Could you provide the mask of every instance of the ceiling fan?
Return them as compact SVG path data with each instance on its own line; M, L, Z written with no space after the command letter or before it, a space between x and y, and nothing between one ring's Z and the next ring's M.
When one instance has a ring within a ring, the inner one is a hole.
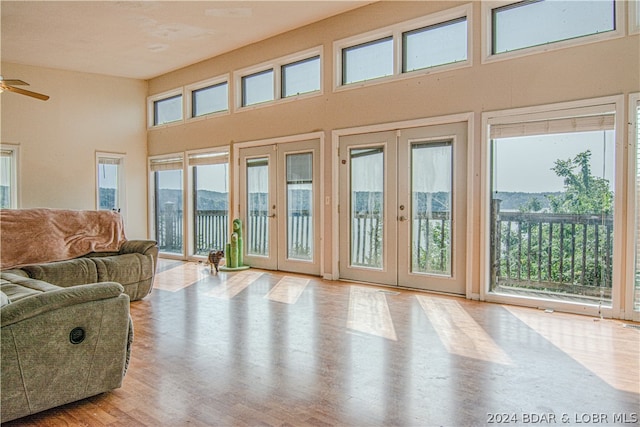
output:
M38 99L45 101L49 99L49 96L34 92L24 89L13 86L28 86L29 84L21 80L9 79L5 79L0 75L0 92L7 91L29 96Z

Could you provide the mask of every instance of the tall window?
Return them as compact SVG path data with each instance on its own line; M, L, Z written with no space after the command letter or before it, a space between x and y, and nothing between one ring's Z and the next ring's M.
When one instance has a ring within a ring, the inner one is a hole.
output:
M3 144L0 148L0 208L18 208L17 195L17 167L18 147L6 144L8 145Z
M192 188L193 194L192 200L193 230L193 255L207 255L210 250L224 250L229 234L229 157L228 152L218 152L194 152L188 155L188 163L191 170L193 184Z
M111 210L122 211L125 202L124 191L124 155L120 154L101 153L97 153L97 208L100 210Z
M171 157L155 158L150 160L150 166L154 195L154 219L155 237L161 252L179 254L183 254L183 224L184 219L183 210L183 158L181 154Z
M492 23L492 42L491 55L573 39L614 31L616 27L616 5L614 0L585 1L527 0L492 9L491 13Z
M522 295L611 306L613 289L615 140L615 106L603 106L600 114L576 115L569 110L543 120L539 117L531 121L496 123L490 126L491 154L491 291L496 293Z

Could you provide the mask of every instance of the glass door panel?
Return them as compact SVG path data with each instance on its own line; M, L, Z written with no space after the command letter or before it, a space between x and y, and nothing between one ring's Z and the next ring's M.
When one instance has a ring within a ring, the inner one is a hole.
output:
M177 170L159 170L154 172L155 188L155 221L156 239L161 252L183 255L183 169Z
M402 130L399 137L398 152L398 249L398 283L401 286L464 295L466 291L466 279L467 175L467 122L454 123Z
M384 233L384 147L373 147L360 149L355 148L349 151L350 165L350 213L351 217L350 238L350 265L368 268L383 269L382 256L383 251L382 240Z
M396 262L396 206L397 188L395 171L396 155L396 132L382 132L376 133L347 136L340 139L340 218L340 254L339 258L340 278L391 285L396 285L397 279Z
M319 212L321 207L319 186L320 180L320 144L318 140L278 144L278 172L277 198L279 207L278 214L278 270L317 275L320 274L320 216Z
M255 158L246 160L246 171L247 193L246 203L247 209L247 222L246 226L247 236L246 245L247 255L268 257L270 252L269 243L269 165L269 159L265 157L263 158Z
M411 273L423 273L452 276L451 263L452 189L452 141L434 141L436 142L414 143L411 147L411 191L412 197L411 206L412 210L411 215Z
M228 210L229 206L228 169L228 162L215 164L193 166L193 173L194 192L193 197L194 234L193 251L195 255L207 255L210 250L224 250L229 238L229 225Z
M286 220L287 246L286 251L288 259L309 261L313 259L313 242L314 238L313 215L313 153L308 153L286 154L286 176L287 210Z

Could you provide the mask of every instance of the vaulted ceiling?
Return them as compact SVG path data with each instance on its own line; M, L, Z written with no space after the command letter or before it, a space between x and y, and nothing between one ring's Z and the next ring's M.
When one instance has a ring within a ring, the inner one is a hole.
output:
M38 66L140 79L148 79L290 30L368 4L372 1L9 1L1 0L1 56L3 61Z

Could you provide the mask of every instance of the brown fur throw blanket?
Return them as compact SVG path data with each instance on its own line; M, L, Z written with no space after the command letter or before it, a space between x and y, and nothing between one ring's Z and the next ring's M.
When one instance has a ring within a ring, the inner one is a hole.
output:
M0 269L14 268L25 265L72 259L93 252L117 251L126 240L122 218L119 213L108 211L88 211L37 208L33 209L0 209Z

